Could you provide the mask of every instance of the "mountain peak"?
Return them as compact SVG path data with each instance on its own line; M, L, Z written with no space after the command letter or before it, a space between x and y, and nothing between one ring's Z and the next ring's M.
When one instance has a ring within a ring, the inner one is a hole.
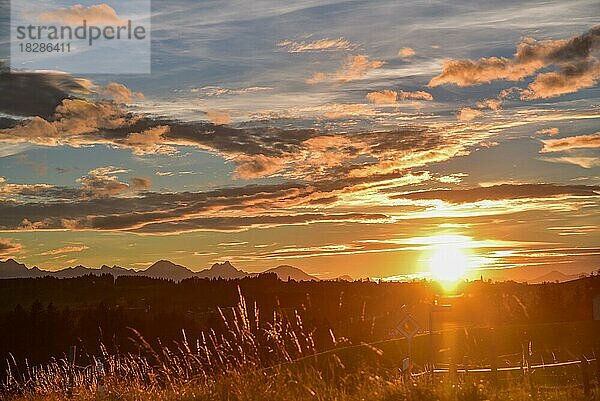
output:
M533 283L557 282L563 282L573 280L579 277L577 274L569 275L557 270L554 270L541 276L531 281Z
M193 272L186 267L181 265L176 264L168 260L159 260L143 271L141 273L150 277L170 279L175 281L179 281L193 276Z
M5 261L0 261L0 278L9 278L32 277L36 277L41 275L41 271L36 267L30 269L24 264L18 262L12 258L10 258Z
M234 267L229 261L226 261L222 263L216 263L211 266L210 270L232 271L240 271Z
M6 266L11 265L21 266L25 266L24 264L18 263L15 259L11 258L10 258L3 262L0 262L1 264Z
M195 276L202 278L216 278L231 279L242 278L248 276L247 273L234 267L229 261L225 261L225 262L213 264L210 268L201 271Z
M308 274L302 270L296 267L289 265L281 265L274 268L268 270L263 273L275 273L280 280L286 281L290 279L296 281L307 281L318 280L317 278Z
M0 278L19 278L53 276L59 278L71 278L90 274L94 275L111 274L115 277L120 276L143 276L178 281L194 277L212 279L240 279L246 277L255 277L260 273L249 273L237 268L229 261L215 263L209 268L196 273L186 267L164 259L159 260L144 270L137 271L115 265L111 266L103 265L99 268L90 268L80 265L65 268L61 270L53 271L40 270L37 266L30 269L24 264L20 264L12 258L5 261L0 261ZM265 271L264 273L275 273L280 280L310 281L318 279L293 266L287 265L281 265Z

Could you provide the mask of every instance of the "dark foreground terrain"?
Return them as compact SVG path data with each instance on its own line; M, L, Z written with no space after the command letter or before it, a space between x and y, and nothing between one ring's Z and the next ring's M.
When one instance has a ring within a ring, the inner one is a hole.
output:
M312 399L327 400L368 400L543 399L589 399L597 396L600 371L595 357L600 349L600 321L594 320L594 302L600 296L600 277L595 276L564 283L537 284L474 282L464 283L449 293L432 282L392 283L360 282L283 282L271 273L259 277L225 281L194 278L177 282L139 277L88 276L70 279L42 278L0 280L0 355L3 366L0 399L77 399L270 400Z

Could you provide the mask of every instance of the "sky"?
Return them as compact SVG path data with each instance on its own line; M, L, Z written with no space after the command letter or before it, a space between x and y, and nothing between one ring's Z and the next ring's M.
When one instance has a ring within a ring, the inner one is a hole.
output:
M8 73L9 42L0 38L0 59L6 60L0 80L0 259L10 258L51 271L80 264L93 268L106 264L141 269L165 258L198 271L225 260L251 273L287 263L323 279L341 276L407 279L431 275L450 248L458 251L468 277L534 278L554 270L575 274L600 270L600 6L597 1L265 1L211 1L172 0L152 3L151 74L76 74L63 71L31 71L25 64ZM98 5L121 16L120 2L80 2L92 14ZM3 34L10 13L2 11Z

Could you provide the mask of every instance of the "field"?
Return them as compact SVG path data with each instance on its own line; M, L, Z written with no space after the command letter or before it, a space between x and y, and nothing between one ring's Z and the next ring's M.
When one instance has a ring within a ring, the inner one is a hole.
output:
M236 302L230 306L216 308L217 320L213 326L199 331L180 329L175 339L146 338L143 333L129 326L125 328L129 345L106 344L98 339L95 353L90 346L70 346L60 357L32 366L28 360L8 354L2 395L7 400L245 400L491 400L576 400L598 399L599 371L595 353L598 342L599 325L593 321L534 322L535 309L523 295L522 308L529 308L529 322L513 318L510 323L493 328L479 324L464 325L464 313L458 310L429 314L431 328L417 328L411 341L396 331L377 331L376 326L407 321L403 317L410 316L415 323L422 322L418 306L384 319L369 318L364 304L353 324L341 324L343 313L327 332L327 346L321 335L323 328L310 309L318 309L316 296L312 305L300 304L297 309L277 307L265 311L254 301L248 301L240 288L252 285L265 286L264 278L226 284L236 289ZM454 309L469 309L466 300L461 307L460 300L475 297L481 284L465 284L461 298L454 299ZM285 303L285 293L301 283L269 282ZM545 286L513 286L500 290L504 298L513 291L547 291ZM365 283L345 283L347 294L365 289ZM584 288L593 291L598 280L591 277L578 283ZM545 284L554 287L551 291L572 290L573 284ZM484 291L488 299L500 285L489 284ZM390 291L376 284L366 283L377 293ZM428 292L426 283L414 283L412 288ZM308 293L317 294L316 285L307 284ZM158 286L170 286L174 284L158 281ZM61 279L49 283L67 285ZM411 291L405 287L398 287L400 292ZM336 334L333 325L345 335ZM411 331L406 324L400 330ZM329 283L332 288L340 283Z

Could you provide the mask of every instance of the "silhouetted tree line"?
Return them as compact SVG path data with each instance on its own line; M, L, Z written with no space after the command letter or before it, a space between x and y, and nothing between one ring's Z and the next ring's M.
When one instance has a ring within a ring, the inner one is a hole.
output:
M560 284L530 285L512 282L496 283L478 281L461 284L456 290L457 296L445 296L442 288L435 283L423 281L406 283L348 282L341 281L285 282L278 280L275 274L265 274L258 277L235 280L190 279L177 283L171 281L141 277L88 276L70 279L45 278L0 280L0 361L6 367L6 358L13 358L22 365L26 358L29 365L34 365L63 356L71 345L76 345L80 355L98 355L101 343L111 352L137 352L130 328L134 328L153 345L170 343L182 338L182 329L192 341L203 331L212 329L217 332L225 330L220 314L227 316L239 300L238 286L250 309L258 308L261 321L269 322L276 308L286 316L291 324L302 324L304 330L313 332L317 348L326 349L345 339L354 343L386 338L407 312L413 315L423 330L427 330L433 303L454 305L447 311L439 312L434 308L431 321L434 331L450 327L498 327L546 323L583 321L593 325L592 330L600 328L592 319L592 300L600 294L600 277L595 276ZM540 330L530 332L549 344L569 340L558 332ZM599 346L597 338L581 334L580 341L592 346ZM514 340L507 334L508 349L520 340L516 335ZM485 339L478 344L485 348Z

